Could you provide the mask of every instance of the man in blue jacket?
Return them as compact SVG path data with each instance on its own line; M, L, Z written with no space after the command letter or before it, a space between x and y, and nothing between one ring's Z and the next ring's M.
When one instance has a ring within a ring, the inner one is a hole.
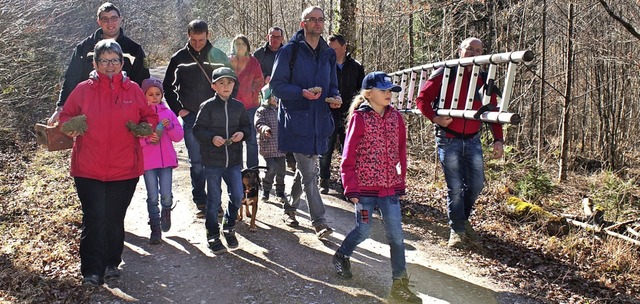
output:
M318 187L318 169L317 165L318 155L327 152L329 136L333 133L334 125L330 108L340 108L339 104L331 104L325 101L329 96L340 101L336 70L336 53L322 37L325 19L323 9L313 5L302 12L301 28L277 54L270 84L275 95L281 98L278 111L278 143L280 151L293 152L296 162L296 172L291 192L291 200L284 204L285 222L290 227L299 226L295 216L304 184L304 190L309 208L312 223L318 238L324 238L334 232L326 223L324 205Z

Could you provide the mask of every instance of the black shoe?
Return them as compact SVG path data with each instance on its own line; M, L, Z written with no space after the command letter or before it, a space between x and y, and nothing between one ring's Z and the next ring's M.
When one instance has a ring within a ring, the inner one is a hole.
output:
M95 274L91 275L89 275L84 277L83 279L82 286L86 288L92 288L101 286L103 283L103 281L101 281L99 276Z
M223 234L227 243L227 246L232 249L233 249L237 248L239 244L237 239L235 235L235 231L233 229L229 229L227 230L223 230Z
M211 238L209 239L208 240L208 245L214 254L220 254L225 252L228 250L224 246L219 238Z
M120 277L120 271L117 266L107 266L105 270L104 279L105 280L115 279Z
M350 258L341 254L336 251L336 252L333 257L332 261L338 275L343 278L349 279L353 276L351 271Z
M329 190L329 180L327 179L321 179L320 182L320 193L323 194L328 194Z
M322 239L328 237L334 231L326 224L321 224L315 227L315 232L318 239Z
M391 291L391 296L393 299L407 303L422 303L422 299L417 296L408 288L409 282L408 278L401 278L399 279L394 279L392 284Z
M159 224L150 224L151 229L150 240L149 238L149 243L153 245L156 245L161 243L161 233L162 235L161 225Z
M297 227L299 226L299 222L296 219L296 213L294 212L286 212L284 216L284 221L287 226L292 227Z

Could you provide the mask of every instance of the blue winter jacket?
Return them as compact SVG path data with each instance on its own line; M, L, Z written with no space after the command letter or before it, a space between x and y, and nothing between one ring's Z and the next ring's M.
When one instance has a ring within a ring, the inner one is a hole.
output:
M278 111L278 143L280 151L300 153L308 155L316 155L325 153L328 149L328 139L334 128L334 123L329 104L324 100L328 97L339 95L336 70L336 53L321 37L318 47L319 51L318 57L305 41L303 30L299 30L289 43L282 47L276 56L270 84L274 95L281 99ZM302 96L302 90L314 87L322 87L321 97L316 100L308 100ZM295 43L297 48L292 71L293 75L290 75L290 61Z

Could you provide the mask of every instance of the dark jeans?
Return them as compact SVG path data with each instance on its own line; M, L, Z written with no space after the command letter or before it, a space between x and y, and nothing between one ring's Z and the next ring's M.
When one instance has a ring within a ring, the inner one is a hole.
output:
M250 109L248 109L247 112L249 118L250 126L251 126L250 131L251 131L249 137L245 139L246 148L245 153L246 151L246 168L250 168L258 166L259 162L258 155L258 147L256 135L256 130L254 126L255 116L256 110L257 112L258 107Z
M197 205L206 205L207 198L207 194L205 190L205 170L201 159L200 148L200 144L193 134L193 128L197 114L197 113L192 112L182 118L184 123L183 130L184 128L184 140L187 150L189 159L193 201Z
M124 218L139 179L138 177L132 179L120 181L103 181L87 178L75 177L74 179L83 214L80 246L81 272L84 277L95 274L102 277L107 266L118 266L122 261L121 256L123 249L125 232L124 227Z
M327 152L319 156L319 162L320 170L319 174L321 179L329 179L331 175L331 167L332 155L335 149L336 143L339 141L340 144L338 148L338 152L342 154L342 145L344 144L345 136L344 129L336 128L329 138L328 146L329 148Z

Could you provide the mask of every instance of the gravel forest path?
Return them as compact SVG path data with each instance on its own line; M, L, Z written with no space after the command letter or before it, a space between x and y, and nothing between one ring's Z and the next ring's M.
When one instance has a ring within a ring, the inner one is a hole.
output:
M110 299L99 299L97 294L94 302L133 301L145 303L387 303L391 282L389 252L381 220L375 217L371 238L361 244L352 256L353 279L345 280L336 276L330 259L346 235L354 226L353 206L342 199L333 188L328 195L323 195L328 223L335 231L327 240L318 240L311 227L306 204L302 203L298 213L300 228L287 227L282 220L282 204L275 202L259 204L257 218L258 232L249 232L247 219L236 226L240 247L216 256L208 249L205 234L204 219L197 218L195 205L191 202L189 170L184 142L175 143L180 165L173 173L173 191L176 207L172 213L172 229L164 234L161 245L149 245L148 240L150 230L147 223L146 192L142 178L125 218L126 235L121 278L104 286L115 296ZM431 240L418 230L406 227L405 234L407 265L413 290L427 303L538 303L486 276L488 272L467 263L463 254L454 254L444 243ZM164 68L153 69L151 74L161 78L164 73ZM287 186L291 184L292 176L290 171L286 178ZM228 199L223 193L223 203Z

